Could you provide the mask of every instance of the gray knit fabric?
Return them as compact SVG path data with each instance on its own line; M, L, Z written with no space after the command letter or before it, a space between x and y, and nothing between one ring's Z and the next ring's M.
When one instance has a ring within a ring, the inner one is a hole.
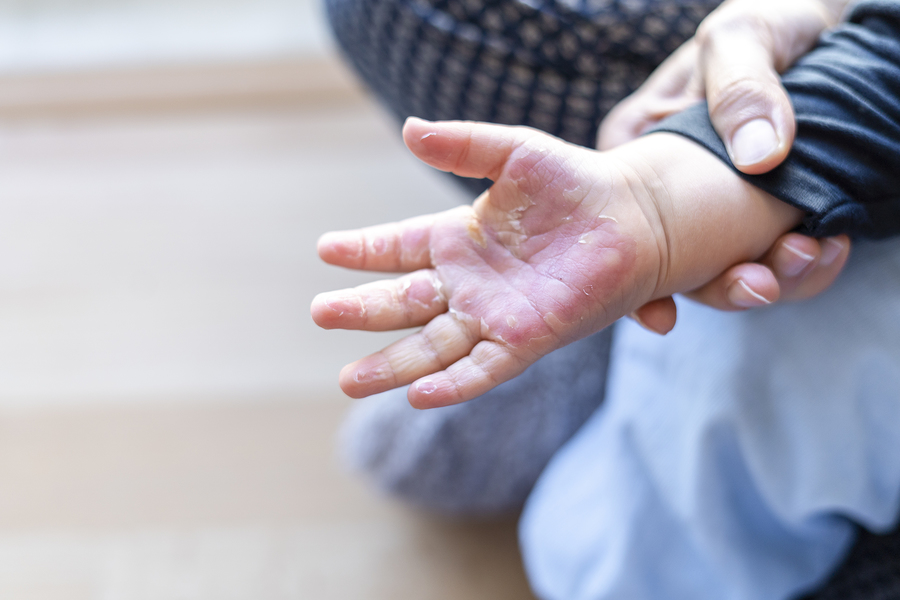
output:
M539 475L556 450L564 444L602 402L611 336L609 329L547 355L517 378L470 402L443 408L420 411L409 406L405 387L360 401L350 413L341 435L342 450L347 463L366 474L378 487L413 504L447 513L482 515L512 512L520 508Z

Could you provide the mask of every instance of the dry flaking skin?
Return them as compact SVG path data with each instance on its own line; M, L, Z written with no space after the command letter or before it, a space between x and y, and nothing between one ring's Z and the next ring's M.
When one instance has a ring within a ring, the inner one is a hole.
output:
M466 230L471 240L473 240L477 245L483 249L487 248L487 240L482 226L477 217L473 214L466 225Z

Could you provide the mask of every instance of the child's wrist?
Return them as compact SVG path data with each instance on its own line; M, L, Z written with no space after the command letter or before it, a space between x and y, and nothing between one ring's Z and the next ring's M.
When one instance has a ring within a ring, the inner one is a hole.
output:
M731 168L705 149L684 137L668 133L657 133L645 136L611 151L611 155L631 168L632 185L643 187L648 198L646 210L657 211L661 263L659 281L653 296L657 298L690 290L706 283L732 265L757 259L770 247L779 236L796 226L802 218L802 212L758 189L737 175Z

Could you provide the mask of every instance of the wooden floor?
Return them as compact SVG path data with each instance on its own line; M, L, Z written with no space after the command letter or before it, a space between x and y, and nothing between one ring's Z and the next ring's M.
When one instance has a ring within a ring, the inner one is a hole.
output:
M314 239L325 230L363 225L448 208L462 199L443 177L415 164L398 141L395 127L369 104L346 98L342 101L182 110L12 115L0 120L0 471L0 598L13 600L388 599L530 599L517 553L514 523L461 523L424 516L373 494L340 468L334 456L334 433L348 404L335 384L339 366L391 340L391 336L318 331L307 316L315 292L359 283L364 279L317 263Z

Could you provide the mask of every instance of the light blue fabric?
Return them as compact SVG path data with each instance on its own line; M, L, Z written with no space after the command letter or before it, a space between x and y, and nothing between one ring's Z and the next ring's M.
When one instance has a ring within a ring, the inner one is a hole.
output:
M606 402L548 464L528 501L519 530L528 575L537 594L548 600L782 600L824 581L852 544L855 532L849 518L875 531L894 525L900 504L900 240L878 243L857 243L846 271L831 289L811 301L740 313L722 313L685 301L679 304L679 325L665 338L649 334L631 322L621 323L614 339Z

